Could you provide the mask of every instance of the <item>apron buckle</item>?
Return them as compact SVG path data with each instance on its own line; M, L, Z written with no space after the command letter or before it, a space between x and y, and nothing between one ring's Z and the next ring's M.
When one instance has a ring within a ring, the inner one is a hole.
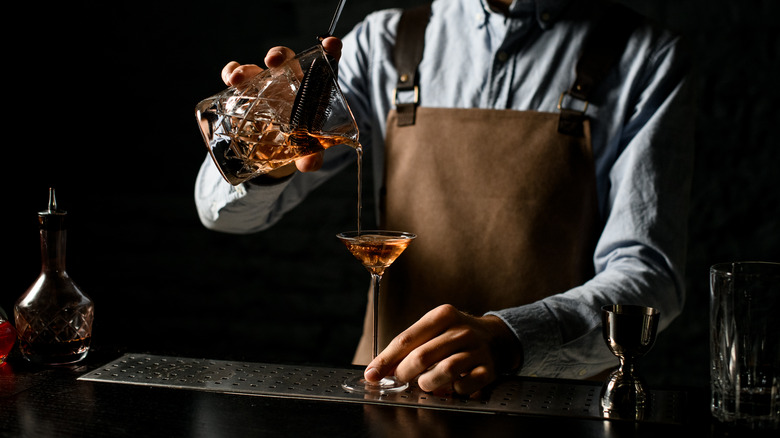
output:
M412 89L407 88L400 91L403 92L413 91L414 95L412 102L403 102L406 103L411 103L415 105L419 103L419 88L416 84ZM393 96L392 100L397 107L399 105L398 98L398 93L399 89L395 88L393 91Z
M573 95L570 91L565 91L561 93L557 106L558 110L564 110L563 103L565 96L568 96L566 108L565 109L569 111L578 112L584 115L587 110L589 103L587 100L579 99ZM581 110L571 109L567 105L575 100L583 102Z
M396 107L398 115L397 122L398 126L407 126L414 125L415 121L416 110L419 100L419 89L416 84L413 88L403 87L400 91L406 94L413 91L413 102L398 102L398 94L399 88L395 88L393 92L393 101Z

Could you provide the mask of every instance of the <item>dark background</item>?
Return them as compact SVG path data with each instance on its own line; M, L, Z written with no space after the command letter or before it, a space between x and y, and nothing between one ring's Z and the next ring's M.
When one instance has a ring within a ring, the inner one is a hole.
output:
M193 181L206 152L196 127L193 109L198 101L224 88L218 74L228 60L260 64L267 49L280 44L302 51L329 25L337 0L266 0L223 4L197 1L179 5L145 1L116 1L93 6L64 4L9 7L4 28L6 133L2 148L5 238L0 306L10 313L15 300L32 284L41 269L36 213L46 207L49 187L56 187L60 207L69 211L68 273L96 303L94 346L115 345L130 351L199 357L347 365L360 332L368 275L333 236L355 226L356 168L351 168L321 188L273 230L241 237L208 231L199 224L193 201ZM698 91L697 138L687 280L689 293L684 314L662 335L643 365L651 384L707 385L707 343L708 267L715 262L738 260L780 260L780 194L778 127L780 52L777 1L632 0L626 3L684 34L692 44ZM336 33L342 35L370 10L413 5L421 0L348 1ZM371 218L371 198L363 210Z

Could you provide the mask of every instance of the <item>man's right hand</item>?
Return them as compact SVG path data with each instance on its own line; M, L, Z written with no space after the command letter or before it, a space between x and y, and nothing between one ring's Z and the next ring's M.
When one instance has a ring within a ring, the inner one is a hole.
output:
M264 69L254 64L242 64L232 61L222 69L221 76L225 84L229 86L236 86L262 72ZM281 178L294 173L296 169L302 172L307 172L319 170L323 161L323 153L319 152L301 158L292 163L270 172L265 176L276 178ZM296 55L290 48L279 46L269 50L265 57L264 62L268 68L277 67ZM342 41L334 36L323 39L322 44L327 53L336 59L340 59L342 46Z

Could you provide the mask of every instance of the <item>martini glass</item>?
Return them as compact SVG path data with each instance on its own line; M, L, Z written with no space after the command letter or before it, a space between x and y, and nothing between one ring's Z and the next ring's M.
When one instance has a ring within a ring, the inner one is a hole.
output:
M407 232L379 230L364 230L339 233L337 237L345 244L347 248L363 265L371 275L371 284L373 292L373 342L372 359L378 355L378 316L380 283L383 273L407 247L416 236ZM365 393L385 393L402 391L408 387L408 383L399 381L394 377L386 377L378 382L370 382L361 377L356 377L343 383L342 387L350 392Z

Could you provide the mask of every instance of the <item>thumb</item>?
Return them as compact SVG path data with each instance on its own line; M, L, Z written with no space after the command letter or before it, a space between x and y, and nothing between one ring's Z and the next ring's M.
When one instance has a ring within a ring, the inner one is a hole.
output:
M323 161L323 152L318 152L313 154L305 156L297 160L296 161L296 166L300 172L310 172L318 170L322 167Z

